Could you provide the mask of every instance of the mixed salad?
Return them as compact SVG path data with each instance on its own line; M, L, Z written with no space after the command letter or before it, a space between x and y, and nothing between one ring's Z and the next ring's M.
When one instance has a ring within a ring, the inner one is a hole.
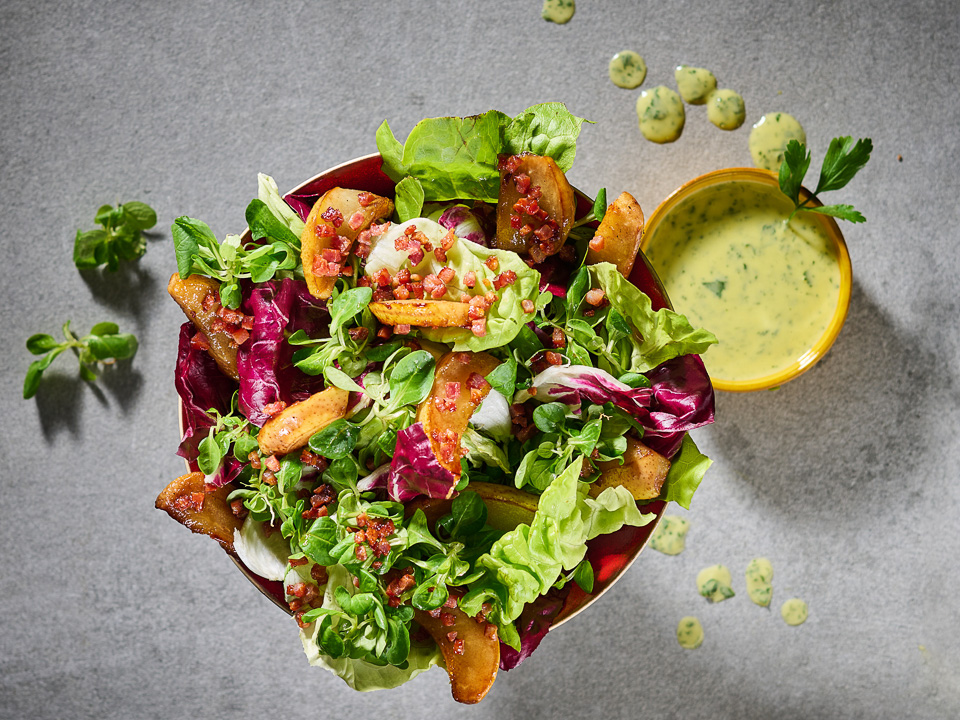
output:
M178 268L168 288L189 318L181 330L175 382L182 401L183 437L178 451L196 469L164 489L156 504L185 525L215 538L257 577L280 583L310 662L330 669L358 691L394 687L437 664L447 668L456 700L475 703L488 691L499 669L512 669L536 649L558 614L573 583L589 594L595 582L586 543L627 526L644 526L656 516L643 506L659 499L688 505L709 463L686 432L713 421L713 390L699 356L716 338L667 308L656 309L651 298L627 280L642 233L643 214L626 192L607 207L604 191L592 204L566 181L583 121L558 103L532 106L513 118L494 110L474 117L426 119L401 144L384 121L376 136L383 169L363 187L306 188L282 198L272 178L260 175L258 196L246 209L249 234L218 239L204 222L183 216L172 225Z

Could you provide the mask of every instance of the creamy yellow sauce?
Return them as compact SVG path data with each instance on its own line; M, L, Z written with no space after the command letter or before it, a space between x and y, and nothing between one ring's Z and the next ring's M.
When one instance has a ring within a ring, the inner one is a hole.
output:
M745 573L746 586L748 595L755 604L764 607L769 607L772 597L772 589L773 570L772 565L767 558L755 558L749 564Z
M690 616L686 616L680 620L676 632L677 640L681 647L692 650L700 647L703 641L704 637L702 625L696 617Z
M649 140L658 143L667 143L672 142L679 138L685 122L685 114L682 101L677 93L662 85L649 90L642 91L636 103L636 109L641 133Z
M565 24L572 18L575 13L575 0L544 0L542 8L541 17L545 20L559 24Z
M701 105L706 103L708 96L717 88L717 80L713 73L707 69L681 65L676 68L674 73L680 96L689 104Z
M679 516L665 515L662 519L651 539L651 547L657 551L669 555L678 555L685 549L685 539L690 526L687 520Z
M722 130L734 130L740 127L745 119L745 107L743 99L738 93L729 89L719 89L710 93L706 100L708 120Z
M802 624L808 619L808 608L805 602L797 598L793 598L784 602L781 608L781 616L788 625L795 626Z
M768 113L760 118L758 122L754 125L749 138L749 147L754 164L757 167L777 172L783 160L784 152L789 141L794 139L802 143L806 142L805 132L800 124L793 116L786 113Z
M652 234L647 253L677 309L696 326L710 329L720 341L702 356L710 374L719 380L742 381L763 377L788 368L803 357L827 329L839 301L840 275L836 247L815 218L801 212L786 226L792 203L776 187L748 181L734 181L707 187L687 197L662 218Z
M726 566L719 564L705 568L698 573L696 581L699 594L705 597L712 602L716 603L735 596L735 594L731 587L731 574Z
M620 88L632 89L641 86L647 74L647 67L643 58L636 52L626 50L616 53L608 64L608 74L611 81Z

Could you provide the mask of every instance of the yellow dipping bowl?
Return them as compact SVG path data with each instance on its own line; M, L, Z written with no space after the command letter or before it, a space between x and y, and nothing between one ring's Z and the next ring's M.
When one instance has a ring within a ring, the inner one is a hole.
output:
M790 365L772 374L744 380L727 379L711 376L712 383L717 390L744 392L773 389L800 375L811 367L827 353L841 330L848 312L852 282L852 269L848 249L836 221L830 216L811 213L807 216L818 222L834 246L840 273L839 294L836 307L829 323L822 335ZM715 171L702 175L682 185L658 206L647 221L640 249L645 252L649 249L658 224L683 201L700 191L718 184L744 182L764 184L779 189L778 175L769 171L755 168L729 168ZM806 188L801 188L800 200L807 200L811 194ZM685 309L678 306L677 311L683 313ZM814 201L814 205L818 206L822 203Z

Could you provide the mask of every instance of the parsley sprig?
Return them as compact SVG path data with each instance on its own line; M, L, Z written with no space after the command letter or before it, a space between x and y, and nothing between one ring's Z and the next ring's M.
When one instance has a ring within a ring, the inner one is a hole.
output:
M799 211L815 212L856 223L865 222L865 217L848 204L825 205L817 207L812 204L821 193L844 188L869 159L872 149L872 141L868 138L853 141L851 136L836 137L831 141L823 161L817 186L811 196L801 202L799 198L802 182L812 160L805 144L793 139L788 143L779 172L779 184L782 192L794 202L795 208L791 214L790 219Z
M118 205L115 209L112 205L104 205L99 208L94 221L103 228L84 232L77 230L74 248L74 263L78 269L94 268L105 264L110 272L117 271L120 260L133 261L141 257L146 252L146 244L141 232L154 227L157 221L156 213L151 207L141 202L134 201Z
M49 334L34 334L26 342L26 347L33 355L44 355L40 359L32 362L27 371L23 388L23 397L27 400L36 394L43 372L48 368L56 357L68 349L72 349L78 358L81 378L91 383L97 379L96 369L98 364L111 364L114 360L133 358L139 346L136 337L128 333L120 333L117 324L110 322L104 322L94 325L89 334L79 338L70 330L70 320L63 325L62 330L65 340L60 343Z

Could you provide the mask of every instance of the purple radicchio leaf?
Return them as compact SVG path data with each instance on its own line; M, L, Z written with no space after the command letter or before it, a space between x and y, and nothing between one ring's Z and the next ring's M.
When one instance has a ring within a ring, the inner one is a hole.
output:
M564 596L554 591L538 598L533 602L526 605L521 615L515 623L520 639L521 648L519 652L503 642L500 645L500 669L507 671L513 669L531 655L537 648L551 627L553 622L564 604Z
M541 292L550 291L554 297L566 298L567 290L570 280L570 264L562 262L557 256L550 256L544 261L533 266L540 274L540 281L539 290Z
M386 490L391 468L390 463L386 463L373 470L371 473L357 481L357 488L359 492L367 492L379 490Z
M177 454L191 461L197 459L199 442L207 435L207 429L214 424L214 420L206 411L215 409L222 414L229 412L232 397L238 385L221 371L208 352L193 346L190 341L197 332L193 323L188 321L181 326L175 376L175 386L183 405L183 424L184 432Z
M653 398L650 406L648 419L640 421L648 430L643 441L651 448L669 458L676 454L686 431L712 423L714 419L714 390L701 358L697 355L685 355L667 361L646 374L651 383Z
M261 426L271 417L263 411L265 406L280 401L290 404L304 399L323 388L323 378L308 376L293 366L292 359L293 348L285 341L285 331L293 332L300 328L314 337L321 332L326 320L325 304L310 295L304 283L290 279L257 284L247 293L243 303L243 311L255 318L250 337L238 350L238 372L240 376L239 406L244 415L257 426Z
M439 463L421 422L417 422L399 432L397 437L396 452L392 459L387 484L387 494L392 501L405 502L421 495L433 498L444 499L452 497L458 478Z
M220 488L236 479L245 466L245 463L241 463L231 454L224 457L213 476L207 479L207 484L215 488Z
M535 398L542 402L561 402L568 405L577 406L584 400L599 404L610 402L634 417L645 416L653 393L650 388L632 388L601 369L578 365L551 366L533 378L531 388L536 390Z
M470 209L461 205L453 205L445 210L438 219L438 224L448 229L453 229L457 237L473 242L484 247L488 246L487 236L483 228L480 218Z

